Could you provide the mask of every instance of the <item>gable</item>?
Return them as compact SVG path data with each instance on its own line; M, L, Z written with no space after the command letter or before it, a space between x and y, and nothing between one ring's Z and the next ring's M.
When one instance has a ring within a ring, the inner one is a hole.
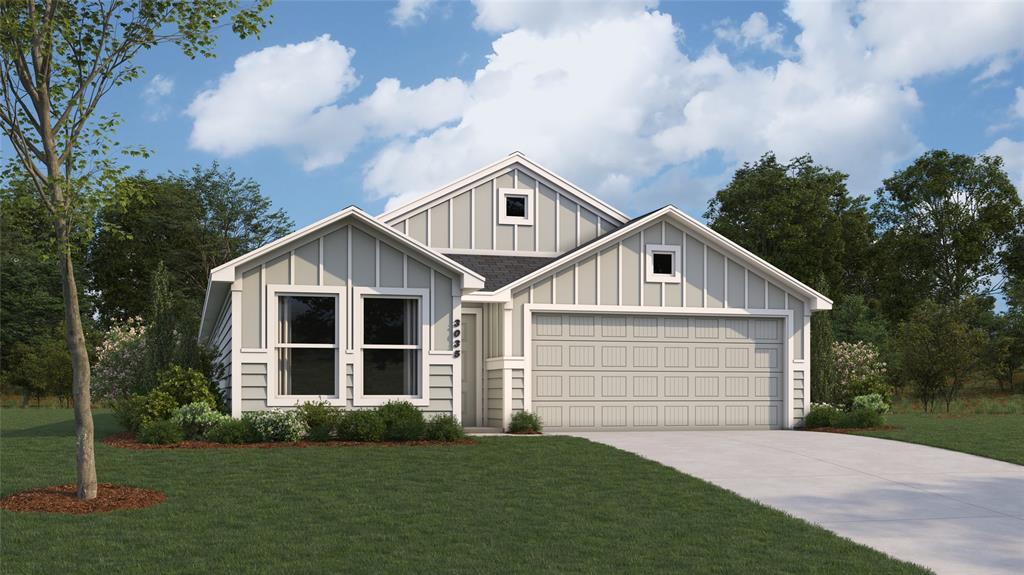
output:
M415 240L443 253L501 254L540 257L554 257L619 228L627 220L623 214L521 156L515 154L506 159L415 201L380 216L380 221ZM520 198L527 204L522 217L506 217L508 197Z

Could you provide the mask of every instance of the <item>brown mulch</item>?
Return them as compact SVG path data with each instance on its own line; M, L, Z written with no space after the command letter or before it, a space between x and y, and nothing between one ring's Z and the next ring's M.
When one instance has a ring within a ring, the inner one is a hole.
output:
M86 501L76 499L77 489L75 484L71 484L33 489L14 493L0 499L0 508L17 512L38 512L76 514L83 514L147 508L165 501L166 497L163 492L129 486L106 483L98 483L97 498Z
M844 428L824 427L808 429L803 429L806 431L836 433L843 433L847 434L868 431L890 431L900 429L900 427L893 425L883 425L883 426L867 428Z
M195 440L187 440L175 444L161 445L143 443L136 440L133 434L129 432L123 432L103 438L100 442L114 447L141 450L194 449L211 449L256 448L260 449L279 448L340 447L364 447L437 446L474 445L478 443L475 439L468 438L455 441L438 441L426 440L395 442L397 441L370 442L339 441L335 440L318 442L305 440L294 442L276 442L227 444Z

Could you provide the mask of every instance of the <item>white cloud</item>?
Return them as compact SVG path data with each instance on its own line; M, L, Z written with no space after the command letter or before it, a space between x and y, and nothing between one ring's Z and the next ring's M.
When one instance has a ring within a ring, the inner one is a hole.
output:
M1004 137L995 141L985 152L985 154L999 156L1003 157L1005 169L1011 180L1017 188L1019 194L1024 198L1024 141L1017 141Z
M1012 68L1013 61L1010 57L1004 56L999 56L992 59L983 71L977 75L972 79L972 83L977 83L992 79L999 76L1008 71Z
M719 27L714 30L716 37L734 44L742 48L756 46L766 51L776 52L787 56L791 52L783 46L785 28L781 23L771 26L766 16L760 12L754 12L738 28L728 25Z
M1015 101L1013 107L1013 112L1016 117L1020 118L1024 118L1024 87L1016 87L1015 92Z
M165 119L171 108L163 100L172 93L175 85L174 80L166 77L160 74L156 74L151 78L142 92L142 96L145 103L146 113L146 119L155 122Z
M926 75L988 64L1024 53L1024 35L1012 34L1024 4L897 4L872 2L791 4L785 11L798 30L789 57L765 68L738 64L712 46L692 57L681 51L679 30L669 15L645 9L643 3L518 3L477 0L477 28L499 33L485 64L470 80L438 79L421 87L403 88L396 79L380 80L371 94L351 104L340 101L355 83L350 50L324 36L310 43L266 49L239 59L217 88L202 93L188 110L196 119L192 142L199 148L231 154L266 145L298 152L307 170L342 162L354 146L371 139L384 144L364 166L364 190L394 205L517 149L593 191L639 210L671 202L686 206L700 206L720 177L693 170L711 153L727 166L754 159L772 149L783 159L810 152L817 161L851 174L851 190L867 194L891 171L925 149L911 127L922 106L912 81ZM739 41L761 46L782 47L781 31L755 12L737 31Z
M435 4L437 0L398 0L397 4L392 10L392 23L397 26L402 27L412 26L421 23L426 19L427 11Z

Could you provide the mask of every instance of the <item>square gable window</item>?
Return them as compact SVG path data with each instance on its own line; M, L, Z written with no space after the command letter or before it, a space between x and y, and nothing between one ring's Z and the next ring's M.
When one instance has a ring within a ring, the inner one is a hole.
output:
M665 245L652 245L646 245L645 278L647 282L656 283L679 283L681 279L681 246Z
M512 188L499 188L498 223L506 225L524 225L529 226L533 224L534 201L533 190Z

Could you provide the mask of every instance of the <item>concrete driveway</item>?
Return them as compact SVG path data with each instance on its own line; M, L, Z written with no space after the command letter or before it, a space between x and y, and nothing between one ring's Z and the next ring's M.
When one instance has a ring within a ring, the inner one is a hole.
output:
M717 431L709 432L600 432L571 434L629 451L824 527L836 533L899 558L930 568L940 574L992 573L1021 575L1024 571L1024 466L908 443L848 435L797 431Z

